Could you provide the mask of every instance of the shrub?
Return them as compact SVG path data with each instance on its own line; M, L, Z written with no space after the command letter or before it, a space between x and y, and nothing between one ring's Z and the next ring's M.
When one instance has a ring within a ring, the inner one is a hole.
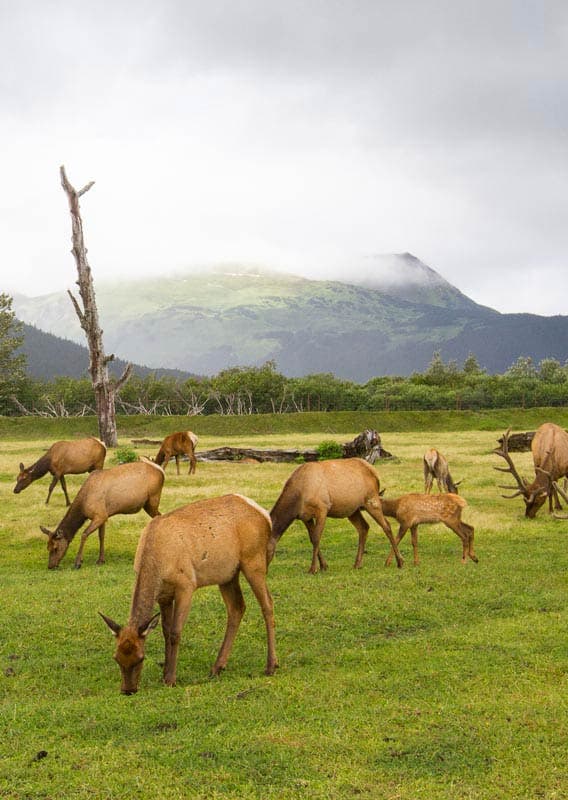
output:
M341 458L343 455L343 449L341 444L332 440L328 440L320 443L316 448L317 460L323 460Z
M114 460L119 464L136 462L138 460L138 456L136 452L131 448L126 446L116 448Z

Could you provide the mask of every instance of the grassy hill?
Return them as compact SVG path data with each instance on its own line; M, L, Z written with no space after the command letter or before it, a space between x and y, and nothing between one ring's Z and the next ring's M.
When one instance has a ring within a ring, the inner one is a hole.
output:
M422 372L437 349L443 357L461 360L474 351L483 367L492 372L502 372L520 355L530 355L536 360L552 356L564 362L568 348L568 317L545 318L527 314L502 314L473 302L413 256L402 255L407 283L387 284L380 276L374 283L368 272L351 278L361 284L310 280L296 276L234 267L212 272L101 285L96 289L106 348L123 358L154 367L177 369L200 374L213 374L228 366L260 364L274 358L282 372L291 376L327 371L348 379L364 381L375 375ZM82 334L66 293L33 298L14 297L14 308L18 317L47 331L82 341Z

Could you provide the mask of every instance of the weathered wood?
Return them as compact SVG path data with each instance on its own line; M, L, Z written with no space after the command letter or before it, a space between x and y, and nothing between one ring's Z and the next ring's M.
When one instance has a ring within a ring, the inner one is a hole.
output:
M67 195L72 222L72 251L76 264L78 276L77 281L82 307L70 290L68 292L81 326L86 335L90 358L89 369L95 397L100 437L107 446L114 447L118 445L115 411L115 397L120 388L129 379L133 366L129 363L118 381L111 381L108 370L108 363L114 359L114 355L106 355L102 338L103 332L100 327L94 287L91 270L87 258L87 251L84 240L83 227L79 204L79 198L93 186L94 182L89 183L78 191L70 184L63 166L60 166L61 185Z
M260 462L294 462L299 460L310 461L317 461L317 451L313 449L257 449L253 448L225 446L195 453L197 460L202 462L213 461L240 461L248 459ZM342 445L344 458L355 457L361 457L373 463L379 458L389 458L393 455L382 448L379 434L375 431L368 430L363 432L352 441ZM145 438L130 440L135 444L160 445L162 441Z
M534 437L535 431L530 431L513 434L510 434L508 441L508 450L511 451L522 452L530 450L533 437ZM503 445L503 436L498 438L499 445Z

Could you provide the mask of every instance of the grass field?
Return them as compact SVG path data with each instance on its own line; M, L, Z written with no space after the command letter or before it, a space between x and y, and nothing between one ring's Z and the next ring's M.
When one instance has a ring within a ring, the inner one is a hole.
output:
M150 635L139 694L127 698L119 694L119 671L112 659L113 639L96 611L126 622L133 582L132 560L146 516L114 517L107 526L107 564L96 568L97 535L88 541L82 570L73 570L76 540L58 570L48 572L45 540L38 525L54 526L65 512L63 496L58 486L46 508L47 477L16 496L12 492L19 461L27 465L39 456L51 430L3 430L0 469L1 674L0 797L5 798L138 798L311 798L324 800L355 797L408 800L568 797L568 668L567 609L568 523L540 513L535 521L525 521L523 501L501 499L492 451L504 412L483 430L420 430L420 424L383 433L383 445L397 457L376 466L388 496L422 489L421 456L427 446L436 446L448 456L453 474L469 504L463 518L474 525L479 564L460 564L461 545L454 533L438 525L419 529L420 567L413 567L409 535L400 546L407 563L402 570L382 566L389 549L385 536L373 522L362 570L352 570L358 536L346 520L329 520L321 543L330 569L314 576L306 574L312 554L305 529L297 522L284 534L268 575L274 598L280 668L272 679L264 676L265 640L261 612L243 580L247 609L227 670L218 679L207 678L224 631L224 606L216 587L198 591L181 643L177 688L161 686L162 637L159 628ZM199 464L196 476L177 475L170 464L162 498L162 512L198 499L238 490L270 509L294 465ZM270 433L257 419L257 433L237 428L234 435L208 433L191 422L200 433L199 450L226 444L261 446L314 446L335 432L340 442L353 437L362 427ZM556 417L519 416L513 422L519 430ZM524 473L531 473L529 453L514 457ZM82 482L82 475L67 479L72 497ZM140 430L121 431L121 445ZM142 433L159 436L155 423Z

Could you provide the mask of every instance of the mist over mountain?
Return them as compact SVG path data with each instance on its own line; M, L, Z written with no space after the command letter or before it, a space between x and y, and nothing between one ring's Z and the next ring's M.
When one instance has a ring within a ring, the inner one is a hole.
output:
M426 368L435 350L439 350L443 358L463 361L471 351L489 372L502 372L520 355L530 355L537 361L550 356L564 362L568 353L568 317L543 317L527 314L503 314L473 302L431 268L409 253L386 256L371 256L337 266L338 274L349 274L349 280L316 280L243 264L229 264L191 273L96 286L98 307L106 349L124 359L156 368L211 375L229 366L259 365L272 358L285 375L298 375L328 371L347 379L363 381L380 374L406 375ZM67 293L59 292L39 297L14 296L13 308L19 318L45 331L84 343L83 335Z

